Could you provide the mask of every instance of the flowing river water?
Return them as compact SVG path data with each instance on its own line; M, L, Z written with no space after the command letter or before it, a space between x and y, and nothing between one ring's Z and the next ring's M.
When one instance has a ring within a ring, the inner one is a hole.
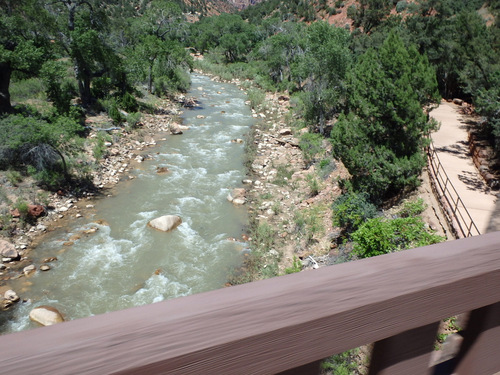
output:
M76 219L67 227L51 233L29 256L35 260L57 255L58 261L51 263L52 270L45 272L38 271L32 276L18 280L19 285L13 285L21 297L31 301L18 304L9 320L2 323L2 331L6 333L37 327L28 318L30 309L42 305L50 305L56 308L69 320L188 295L223 287L231 268L241 263L241 253L245 244L227 239L232 237L239 238L248 219L245 208L233 206L226 198L232 188L240 186L245 174L243 163L243 145L230 142L236 138L243 138L254 121L249 107L245 105L246 95L235 86L211 81L207 76L193 74L190 96L200 99L200 108L184 111L184 125L191 126L183 135L171 136L150 152L153 157L132 173L137 179L119 184L113 197L101 199L90 217ZM166 234L147 227L148 220L167 214L179 215L184 222L176 229ZM83 236L68 247L61 245L74 235L93 227L99 228L96 233ZM169 172L165 174L156 173L157 167L167 167Z

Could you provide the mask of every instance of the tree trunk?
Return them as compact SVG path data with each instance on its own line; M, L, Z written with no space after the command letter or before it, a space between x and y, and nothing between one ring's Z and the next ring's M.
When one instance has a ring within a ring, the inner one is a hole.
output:
M12 109L10 101L9 84L10 86L11 68L10 63L4 63L0 63L0 114L9 113Z
M80 67L77 61L74 66L75 74L77 78L79 93L82 105L87 108L91 103L92 96L90 87L91 79L90 74L87 69Z
M152 73L153 65L151 62L149 68L148 85L148 92L151 93L152 93L152 85L153 75Z

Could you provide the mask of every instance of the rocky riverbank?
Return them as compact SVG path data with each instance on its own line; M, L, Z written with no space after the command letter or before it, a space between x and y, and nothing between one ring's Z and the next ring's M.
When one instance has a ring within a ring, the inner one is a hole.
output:
M0 175L2 183L0 207L5 214L2 221L0 236L0 254L2 258L0 265L0 309L5 310L23 299L10 286L10 280L28 277L38 271L50 271L50 263L57 261L57 258L43 259L40 264L34 264L29 252L43 239L43 235L57 227L64 226L66 220L77 220L85 215L85 211L92 210L97 203L97 199L113 194L113 188L118 182L133 178L128 173L149 157L148 150L171 134L182 134L183 126L179 125L179 116L182 112L182 105L185 101L184 96L175 101L163 100L157 103L154 114L143 114L137 129L130 131L125 127L110 127L111 120L104 115L89 116L85 122L90 132L88 136L89 144L86 148L87 160L94 160L94 167L90 173L93 185L87 188L77 187L74 191L62 189L52 193L41 190L29 176L17 183L10 182L6 173ZM102 147L102 157L95 161L93 142L98 137L105 138ZM19 212L12 203L22 199L29 204L27 212Z

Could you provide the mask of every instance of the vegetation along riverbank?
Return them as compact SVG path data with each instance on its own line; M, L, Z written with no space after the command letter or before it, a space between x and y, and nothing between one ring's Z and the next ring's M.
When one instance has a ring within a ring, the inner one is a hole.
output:
M52 220L81 215L81 210L91 209L91 198L110 194L109 188L126 175L127 170L147 156L147 148L169 133L180 133L179 106L195 104L183 95L189 86L189 71L195 68L245 89L258 122L245 141L248 175L239 194L245 194L251 220L246 237L250 247L243 268L234 270L227 284L231 285L429 244L454 238L431 190L425 170L428 135L440 126L428 114L443 99L472 103L466 108L480 118L474 134L486 145L488 163L480 165L493 188L498 180L500 122L498 1L297 1L266 0L245 8L245 2L165 1L81 1L7 0L0 3L0 215L3 307L11 306L19 297L8 290L8 278L25 277L42 266L31 267L28 251L36 234L49 230ZM338 363L332 360L324 366L332 371L363 372L361 363L352 352Z

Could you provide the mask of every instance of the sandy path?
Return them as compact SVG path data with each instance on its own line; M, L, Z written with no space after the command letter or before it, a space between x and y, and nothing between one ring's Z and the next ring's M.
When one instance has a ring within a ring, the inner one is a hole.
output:
M431 116L441 123L440 129L431 136L439 158L448 176L470 214L474 222L481 233L485 233L491 231L500 230L498 217L500 212L496 196L485 183L472 161L469 151L467 140L468 136L467 131L466 118L458 112L459 105L442 101L439 107L432 111Z

